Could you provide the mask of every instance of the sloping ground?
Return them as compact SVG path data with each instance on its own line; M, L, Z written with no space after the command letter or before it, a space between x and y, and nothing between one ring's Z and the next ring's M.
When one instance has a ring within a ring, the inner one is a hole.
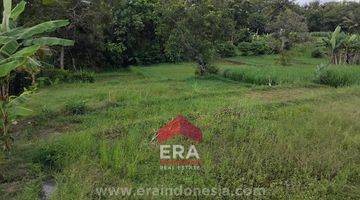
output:
M360 109L360 88L356 86L338 89L318 86L309 88L282 86L272 87L243 85L239 83L223 81L218 79L194 79L191 63L171 66L160 65L123 72L101 75L98 82L91 84L66 84L43 89L33 95L27 104L35 111L33 116L16 128L18 138L12 161L3 161L0 168L3 176L0 186L2 198L32 199L40 196L41 182L52 176L58 184L53 199L100 199L95 191L95 187L113 186L140 187L183 186L200 187L225 187L233 189L240 187L266 187L265 199L298 199L313 198L318 199L359 198L360 176ZM159 147L150 142L157 130L170 120L180 114L186 116L190 121L203 130L205 140L197 147L204 164L199 171L160 171L159 166ZM86 101L85 113L81 115L73 115L65 109L65 105L79 101ZM105 196L102 199L119 199L119 197ZM190 199L194 198L184 196L173 198Z

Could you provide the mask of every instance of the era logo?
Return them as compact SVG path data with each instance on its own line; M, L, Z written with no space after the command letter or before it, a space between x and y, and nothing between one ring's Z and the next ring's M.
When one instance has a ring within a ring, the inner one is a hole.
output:
M160 145L160 159L200 159L199 155L195 147L195 145L190 145L190 146L186 154L183 153L185 153L185 149L184 146L180 145Z
M175 145L160 145L160 166L195 166L199 167L201 163L200 157L195 145L191 145L186 148L182 145L177 144ZM190 139L196 143L202 142L202 134L201 130L189 122L184 116L179 116L173 120L160 129L159 130L157 135L157 139L160 144L169 140L177 136L183 136Z

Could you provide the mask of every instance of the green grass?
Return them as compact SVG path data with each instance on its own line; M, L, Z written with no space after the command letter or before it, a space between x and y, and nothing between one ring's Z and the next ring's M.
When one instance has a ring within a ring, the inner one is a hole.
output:
M316 76L316 70L318 65L327 63L329 62L325 59L310 58L309 49L300 46L290 52L291 57L289 66L282 66L277 63L277 55L253 56L242 56L229 58L224 61L217 64L222 70L222 75L226 78L236 81L246 83L257 85L288 85L307 86L316 83L337 87L340 86L346 86L360 83L360 67L357 65L330 65L322 76L321 78Z
M133 68L127 71L98 74L96 83L81 83L63 84L41 89L30 98L26 105L34 110L33 116L20 121L14 128L16 143L11 160L2 160L0 167L4 180L0 185L0 196L4 199L20 199L38 197L42 181L52 176L55 180L58 187L52 199L100 199L93 190L101 186L154 187L158 186L211 187L221 186L233 189L239 187L266 187L265 199L358 199L360 195L360 123L360 87L355 85L350 87L336 88L317 85L306 87L299 85L282 84L277 86L248 85L234 81L228 81L218 78L196 79L194 75L194 64L188 62L182 64L163 64L140 68ZM151 142L158 129L180 113L203 130L204 140L197 147L204 164L199 171L159 171L159 147ZM244 57L231 58L246 64L220 63L221 69L243 70L255 76L263 71L252 72L249 68L262 69L284 80L295 80L301 82L309 78L319 60L299 58L295 61L305 66L279 67L272 63L274 56L252 58ZM69 112L69 102L86 102L80 105L87 109L79 114ZM119 199L120 197L102 197L102 199ZM194 199L184 196L173 199ZM264 69L267 64L271 65L271 69Z

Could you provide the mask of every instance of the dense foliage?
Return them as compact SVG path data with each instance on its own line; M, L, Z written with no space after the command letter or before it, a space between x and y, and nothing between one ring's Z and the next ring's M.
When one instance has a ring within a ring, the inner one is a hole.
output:
M43 35L56 29L67 26L70 23L66 20L57 20L45 22L31 27L17 27L16 21L25 9L26 5L26 1L22 1L13 8L12 0L3 0L3 11L2 22L0 32L0 115L1 113L0 124L2 129L0 133L0 141L1 147L4 151L9 152L11 148L14 139L8 130L17 117L27 115L30 111L30 110L19 105L23 100L28 91L23 92L20 96L13 96L10 92L11 77L14 71L23 71L28 72L31 76L33 85L35 82L35 75L44 64L40 61L42 53L46 47L58 45L61 46L71 46L75 43L71 40L70 40L53 37L43 37Z
M155 63L189 60L200 62L199 60L210 60L215 56L227 57L236 55L238 45L244 42L249 42L253 40L252 35L272 34L261 45L271 46L272 52L278 53L282 51L282 42L285 49L290 48L294 42L305 39L303 32L332 32L339 24L346 33L359 33L360 4L354 2L321 4L316 2L301 6L290 0L273 0L269 1L255 0L214 1L210 0L176 1L150 0L117 1L105 0L94 0L90 1L78 0L66 0L62 1L48 0L41 1L30 1L24 16L20 18L20 25L31 25L44 20L63 18L70 19L71 24L65 29L58 31L53 35L64 37L75 40L76 46L70 47L53 49L53 56L51 61L56 65L73 70L88 68L99 70L110 67L115 68L136 64L143 65ZM259 46L258 42L251 46ZM197 50L201 53L193 53Z

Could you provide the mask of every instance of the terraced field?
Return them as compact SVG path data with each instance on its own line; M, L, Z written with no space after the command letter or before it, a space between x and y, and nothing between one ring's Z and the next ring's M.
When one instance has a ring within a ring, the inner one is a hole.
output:
M230 80L220 76L196 79L193 74L193 63L164 64L142 68L135 67L125 71L99 74L95 83L73 84L63 84L41 89L32 95L26 105L35 111L32 116L21 121L15 126L17 140L12 160L2 160L1 170L2 174L0 188L1 198L35 199L40 196L43 183L51 179L57 185L51 199L119 199L119 196L99 196L94 188L110 186L125 187L183 186L188 187L225 187L231 190L241 187L260 187L266 190L265 195L260 197L252 195L242 198L281 199L296 199L313 198L328 199L360 197L360 135L360 86L336 88L314 84L310 86L288 85L253 85ZM152 141L158 129L178 115L183 115L202 130L204 135L203 142L197 145L203 164L200 170L170 171L159 170L159 147ZM193 199L193 196L172 196L173 199ZM152 196L147 198L166 198L170 197ZM231 63L227 67L239 64ZM221 198L220 196L204 198Z

